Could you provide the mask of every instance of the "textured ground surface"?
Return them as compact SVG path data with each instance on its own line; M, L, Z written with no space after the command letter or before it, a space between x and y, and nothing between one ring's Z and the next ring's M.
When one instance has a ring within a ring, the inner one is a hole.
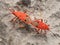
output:
M47 24L49 24L51 29L50 28L51 32L47 32L47 34L45 35L39 35L41 34L38 35L34 32L29 32L24 29L23 30L21 29L15 28L15 29L11 27L13 27L13 23L9 22L14 16L11 14L9 14L9 10L5 8L10 7L12 7L16 5L16 2L19 0L0 0L0 45L60 45L60 0L41 0L39 1L35 0L31 0L32 2L31 1L31 6L32 8L27 7L21 8L21 11L23 11L23 9L27 9L29 12L26 13L29 14L33 21L34 18L32 17L40 18L44 18L42 19L47 20ZM38 7L38 11L37 9ZM54 36L53 34L54 32Z

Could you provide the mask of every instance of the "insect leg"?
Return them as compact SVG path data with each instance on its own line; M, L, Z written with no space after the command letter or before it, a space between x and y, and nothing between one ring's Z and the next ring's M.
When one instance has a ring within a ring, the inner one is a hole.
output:
M16 20L16 17L14 17L14 18L9 21L12 22Z

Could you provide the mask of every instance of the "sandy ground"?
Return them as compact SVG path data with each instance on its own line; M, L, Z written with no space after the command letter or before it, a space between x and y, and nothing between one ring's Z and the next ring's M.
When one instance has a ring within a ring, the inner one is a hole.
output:
M36 34L36 32L32 32L34 31L30 32L26 31L28 30L18 28L18 24L16 22L16 28L13 28L13 25L15 25L11 22L10 21L14 16L11 14L9 14L9 10L5 8L10 7L12 7L16 5L16 2L19 0L0 0L0 45L60 45L60 0L42 0L41 2L36 0L30 0L32 1L30 6L34 8L29 8L27 7L21 8L21 11L23 11L23 9L27 9L29 12L26 13L32 18L30 19L34 20L34 16L35 17L39 19L42 18L48 22L46 23L50 25L50 29L49 33L48 31L46 35ZM38 4L39 6L40 7L37 6ZM38 9L39 10L36 9L37 7Z

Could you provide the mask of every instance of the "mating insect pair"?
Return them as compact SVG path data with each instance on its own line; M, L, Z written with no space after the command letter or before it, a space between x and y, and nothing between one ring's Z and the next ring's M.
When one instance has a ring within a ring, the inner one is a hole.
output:
M49 30L49 26L45 23L44 23L42 19L38 19L33 21L31 19L25 12L15 11L15 10L10 8L9 10L13 13L12 14L16 16L18 18L16 19L14 18L10 21L17 20L18 19L26 24L31 25L36 29L37 33L39 33L39 31L43 31L44 30L46 34L47 29L48 30ZM21 28L21 25L20 26ZM23 27L23 26L22 25L22 27Z

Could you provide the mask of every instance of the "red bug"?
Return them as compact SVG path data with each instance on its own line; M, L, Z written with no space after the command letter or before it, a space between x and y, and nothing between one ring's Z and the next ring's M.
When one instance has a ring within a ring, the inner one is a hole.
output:
M25 13L20 11L15 11L15 10L10 8L9 10L13 13L12 14L16 16L16 17L14 17L11 21L16 21L16 19L15 18L17 17L19 20L27 24L31 24L32 20L30 18L26 13L26 10Z
M47 29L48 31L49 29L49 25L48 25L45 23L44 23L42 19L38 19L38 20L33 21L32 25L38 29L36 31L39 33L40 30L42 32L44 30L46 34ZM35 23L35 24L34 25L34 23Z

